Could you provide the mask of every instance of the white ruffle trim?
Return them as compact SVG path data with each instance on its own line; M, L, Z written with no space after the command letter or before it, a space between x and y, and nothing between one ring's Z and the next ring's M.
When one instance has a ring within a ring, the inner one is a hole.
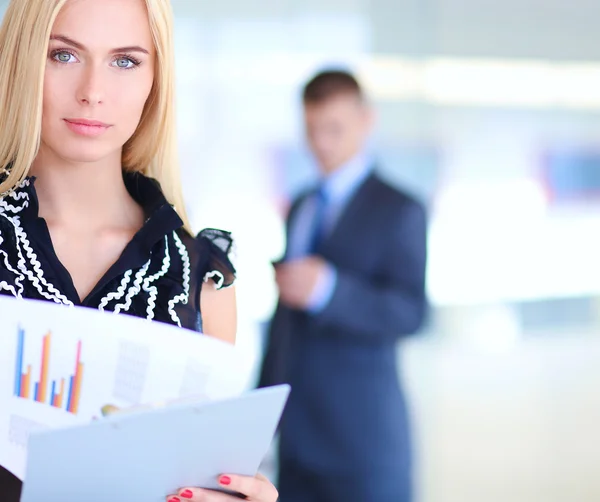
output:
M203 282L206 283L210 280L213 279L215 286L216 289L220 289L222 288L225 281L225 277L224 276L221 272L217 270L213 270L206 273L203 279ZM218 278L215 281L214 278Z
M0 199L0 216L9 222L14 230L16 238L16 251L18 260L16 266L10 265L8 253L0 247L0 263L16 277L13 285L1 280L0 291L7 291L13 296L21 298L24 290L23 283L26 279L33 285L42 297L59 304L73 306L72 302L44 277L42 266L31 246L27 234L21 226L19 214L30 205L28 192L17 190L30 185L30 181L26 180L14 191ZM146 275L154 257L151 256L141 269L136 272L132 285L133 270L126 271L116 291L110 292L99 302L99 310L105 311L111 302L123 300L112 309L115 313L127 312L131 307L134 297L142 291L148 293L147 319L151 321L154 317L158 293L158 288L152 284L167 274L171 266L170 243L169 237L165 235L165 250L160 271L146 278ZM172 237L183 264L182 280L183 292L168 301L168 312L174 322L181 327L181 322L176 312L175 308L178 303L187 304L189 300L191 270L189 252L177 234L173 232ZM0 233L0 246L5 241ZM9 203L9 198L19 204ZM221 273L221 282L225 280Z

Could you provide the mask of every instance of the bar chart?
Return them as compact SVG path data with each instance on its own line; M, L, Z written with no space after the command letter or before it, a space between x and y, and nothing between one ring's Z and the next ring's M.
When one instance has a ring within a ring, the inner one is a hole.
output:
M42 339L41 353L39 357L40 365L39 376L36 382L32 381L35 377L32 373L32 364L26 364L24 355L26 343L26 331L19 326L17 334L17 344L14 386L14 395L19 398L28 399L57 408L64 409L70 413L77 414L79 407L84 365L81 361L81 352L82 346L81 341L77 342L73 373L68 376L49 380L52 342L52 333L48 332Z

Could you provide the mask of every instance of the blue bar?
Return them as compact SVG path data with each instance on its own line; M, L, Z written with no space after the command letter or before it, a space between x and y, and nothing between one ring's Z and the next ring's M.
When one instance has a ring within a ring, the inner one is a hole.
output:
M23 371L23 361L24 339L24 333L23 329L19 327L18 332L18 342L16 359L15 380L15 396L19 397L21 394L21 383Z
M39 383L35 383L34 400L37 401L38 401L38 395L39 387Z
M71 378L70 376L70 381L68 397L67 406L66 410L69 411L71 410L71 402L73 397L74 377L73 375Z
M50 403L49 403L52 407L54 404L55 393L56 385L56 381L52 381L51 394Z

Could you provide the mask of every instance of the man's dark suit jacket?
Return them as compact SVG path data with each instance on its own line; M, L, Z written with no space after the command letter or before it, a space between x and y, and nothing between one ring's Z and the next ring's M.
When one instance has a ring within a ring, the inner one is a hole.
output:
M322 245L319 254L337 268L337 284L330 301L320 313L312 315L279 304L271 324L259 385L263 387L285 382L291 384L292 391L280 428L280 462L292 461L299 465L326 473L366 473L381 469L398 474L410 471L410 451L407 413L398 379L396 343L401 337L414 333L421 327L426 311L425 279L426 261L426 217L424 208L412 197L393 188L374 174L366 179L351 199L334 230ZM288 237L290 224L307 196L302 196L293 204L288 220Z

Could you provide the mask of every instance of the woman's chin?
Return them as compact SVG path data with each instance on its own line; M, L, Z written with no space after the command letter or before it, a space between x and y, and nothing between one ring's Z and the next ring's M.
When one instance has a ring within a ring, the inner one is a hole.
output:
M118 148L108 148L104 145L93 146L87 145L88 146L66 149L62 149L56 152L58 157L69 163L76 164L92 164L101 162L111 158L116 157L120 160L122 152L122 147Z

